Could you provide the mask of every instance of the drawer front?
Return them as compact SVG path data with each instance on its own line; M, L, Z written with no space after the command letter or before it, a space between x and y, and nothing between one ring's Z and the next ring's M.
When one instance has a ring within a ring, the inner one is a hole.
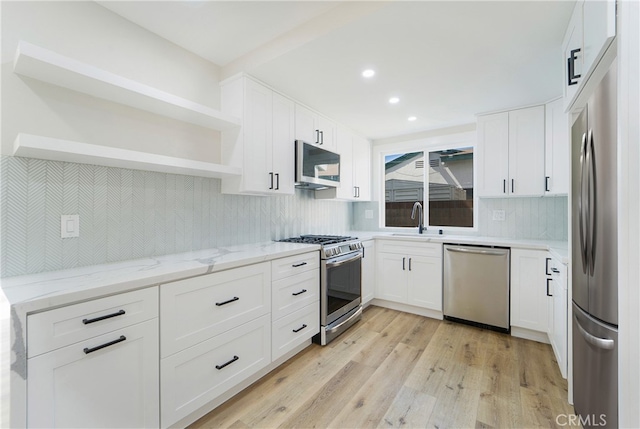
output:
M269 316L266 315L169 357L161 360L161 426L167 427L203 406L270 363L270 352L271 326Z
M273 282L272 287L272 318L274 321L299 309L311 303L319 301L319 270L313 270L291 276L284 279Z
M298 255L279 259L272 261L272 280L276 281L299 273L314 270L319 270L320 262L319 250Z
M262 263L160 285L161 339L161 356L166 357L184 349L270 312L271 307L270 276L270 262Z
M272 359L275 360L297 346L303 343L319 332L319 323L320 316L319 303L315 302L305 307L274 322L273 326Z
M71 305L44 312L27 316L27 352L29 358L134 324L153 318L158 316L158 287L152 287Z
M381 240L376 246L377 251L381 252L408 255L436 257L442 257L442 243L410 242L395 240Z

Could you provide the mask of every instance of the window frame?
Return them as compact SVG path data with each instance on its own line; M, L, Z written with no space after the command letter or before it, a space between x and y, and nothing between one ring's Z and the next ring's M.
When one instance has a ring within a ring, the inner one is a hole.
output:
M473 184L474 188L473 203L473 227L433 226L429 224L429 217L428 168L423 172L424 192L423 199L425 203L423 209L426 232L440 231L454 233L478 232L479 197L476 191L478 173L477 168L477 148L475 132L466 132L396 143L383 144L374 146L374 156L375 164L374 173L376 177L374 191L379 200L378 209L379 229L390 232L408 232L417 231L417 225L413 227L386 227L385 198L385 157L394 154L414 152L422 152L427 163L429 152L469 147L473 148Z

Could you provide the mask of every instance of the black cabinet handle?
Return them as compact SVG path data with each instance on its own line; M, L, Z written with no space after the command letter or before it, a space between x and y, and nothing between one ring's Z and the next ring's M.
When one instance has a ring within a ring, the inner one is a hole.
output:
M279 173L275 173L276 183L275 190L279 190Z
M124 310L119 310L118 312L98 317L91 319L83 319L82 322L84 324L88 324L92 323L111 318L126 314Z
M302 291L292 293L293 296L297 296L302 294L308 291L305 289L300 290Z
M222 302L216 302L215 305L218 306L222 306L239 300L239 297L233 297L232 299Z
M272 190L273 188L273 181L274 177L272 176L274 176L272 172L269 173L270 179L270 187L267 189Z
M578 48L570 51L570 56L568 59L568 86L574 85L578 83L576 80L582 76L579 74L575 75L575 61L579 58L575 55L582 50Z
M557 274L561 272L556 268L551 268L551 270L552 272Z
M320 131L320 143L321 145L324 144L323 131Z
M126 337L123 335L117 339L107 343L91 348L84 348L84 353L87 354L91 353L96 351L110 346L124 341L126 340Z
M239 360L239 357L235 355L234 355L232 359L225 363L221 365L216 365L215 368L219 370L220 370L231 364L236 361Z
M403 257L403 270L405 270L405 259L407 258Z
M353 188L353 197L356 198L357 198L357 188L355 185Z
M320 130L318 129L315 130L316 136L316 142L314 143L319 144L320 144Z
M308 326L305 324L303 324L300 328L291 330L295 333L296 333L306 328Z
M546 278L547 282L546 288L547 288L546 292L547 296L552 297L553 295L549 293L549 282L553 279L548 278L547 280Z
M507 194L506 193L506 179L503 179L503 193Z
M551 258L546 258L545 265L545 274L547 275L551 275L551 273L549 271L549 263L551 260Z
M545 176L545 191L548 192L550 191L549 186L549 182L550 176Z
M302 266L307 265L307 262L301 262L303 263L293 264L292 267L298 267Z
M411 271L411 264L412 258L409 258L408 263L409 261L408 266L408 270Z
M516 192L514 190L514 185L515 179L511 179L511 193L512 193Z

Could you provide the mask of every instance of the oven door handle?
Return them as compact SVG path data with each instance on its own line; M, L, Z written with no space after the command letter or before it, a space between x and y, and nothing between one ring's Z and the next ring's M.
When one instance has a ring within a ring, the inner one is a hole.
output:
M355 261L358 259L361 259L362 255L361 252L357 252L354 256L345 255L345 257L342 257L332 258L332 260L327 260L326 265L327 268L333 267L337 267L342 265L348 263Z
M363 310L361 306L360 306L357 311L353 313L350 317L343 321L339 324L327 330L327 333L333 333L340 329L341 327L350 322L355 318L361 315Z

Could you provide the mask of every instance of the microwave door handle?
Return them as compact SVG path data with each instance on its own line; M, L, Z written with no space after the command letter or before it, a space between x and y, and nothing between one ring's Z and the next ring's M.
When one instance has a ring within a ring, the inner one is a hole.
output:
M593 130L589 130L587 141L589 162L588 169L588 191L589 195L588 212L589 245L588 252L588 257L590 269L590 276L594 275L596 252L597 222L597 184L596 167L593 134Z
M580 249L582 265L582 271L586 274L588 270L587 256L585 234L584 228L586 227L584 218L585 214L585 203L586 205L584 189L585 182L584 177L586 161L586 133L583 133L580 152L580 183L578 195L578 209L579 231Z

